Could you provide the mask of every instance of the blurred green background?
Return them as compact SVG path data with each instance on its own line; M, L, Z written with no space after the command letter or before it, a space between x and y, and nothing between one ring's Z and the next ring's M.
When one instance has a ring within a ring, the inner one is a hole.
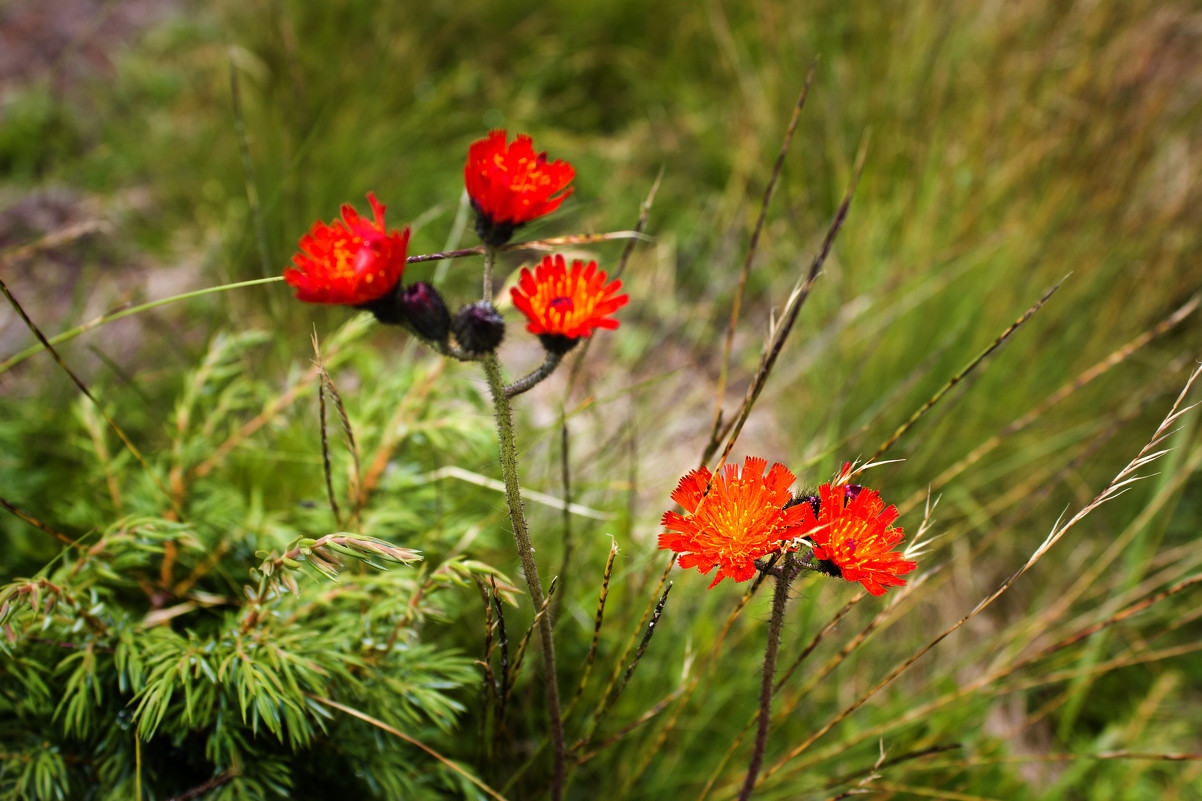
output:
M618 522L583 533L585 561L603 559L607 532L619 535L630 576L656 572L655 528L677 479L696 464L711 428L723 339L751 231L791 112L812 66L815 74L750 273L725 402L728 414L741 398L769 321L816 252L864 148L866 162L847 222L737 450L785 462L811 487L851 459L865 456L1048 289L1064 280L1049 304L888 453L898 460L869 475L916 530L926 489L941 497L929 566L946 567L942 582L906 619L882 666L955 621L1023 562L1064 510L1078 510L1142 447L1199 358L1200 320L1194 312L1020 427L1011 424L1187 303L1202 286L1202 7L1193 2L659 2L600 1L371 3L6 0L0 11L0 275L39 326L52 335L114 308L235 281L279 275L309 224L375 190L394 226L413 225L412 254L476 244L455 231L466 147L492 127L531 133L538 148L577 167L576 193L556 215L522 230L528 238L630 229L657 175L663 174L646 233L622 277L631 296L618 333L596 342L574 387L554 382L525 401L529 486L556 493L560 415L570 414L577 499L618 515ZM270 384L307 363L313 329L325 340L347 317L346 310L302 307L280 283L178 302L98 328L62 351L148 451L167 440L182 373L198 364L215 334L257 327L274 333L247 366ZM1014 620L1035 620L1115 540L1127 546L1074 609L1100 608L1113 593L1188 574L1201 518L1197 424L1186 418L1157 474L1083 523L1044 564L932 663L930 694L965 681L1006 644ZM1013 755L1120 747L1149 752L1202 751L1194 653L1108 674L1111 684L1078 683L930 721L930 741L998 738ZM106 472L82 455L75 387L41 354L0 373L0 493L12 503L77 534L98 523L84 494L102 495ZM1082 765L939 773L934 797L997 797L997 781L1049 798L1202 798L1197 763L1106 762L1087 780ZM679 674L681 654L704 643L706 621L723 619L732 599L680 575L658 655L643 676ZM258 454L235 452L235 481L280 493L282 503L323 496L311 407L291 421L311 436L273 454L274 477L253 474ZM714 746L693 740L642 777L633 798L701 788ZM56 549L8 515L0 529L14 546L6 577L35 571ZM457 303L478 292L478 264L412 265L407 279L432 279ZM377 332L383 362L340 376L344 395L420 352ZM759 639L749 634L734 657L753 672L714 703L750 703ZM35 342L8 306L0 309L0 360ZM1187 599L1154 621L1183 643L1199 637ZM588 621L596 586L577 577L563 627ZM515 375L538 362L514 320L505 357ZM470 369L451 367L444 378L468 395L480 386ZM827 616L811 609L792 632L799 648ZM828 614L840 604L825 583L801 591ZM880 719L897 719L909 701L900 691L880 701ZM943 472L997 434L1003 440L964 470ZM492 456L474 440L468 468L492 475ZM611 270L622 243L587 251ZM492 557L516 571L499 536ZM922 797L917 785L890 791L897 797ZM503 276L530 255L508 254ZM763 797L794 797L783 782Z

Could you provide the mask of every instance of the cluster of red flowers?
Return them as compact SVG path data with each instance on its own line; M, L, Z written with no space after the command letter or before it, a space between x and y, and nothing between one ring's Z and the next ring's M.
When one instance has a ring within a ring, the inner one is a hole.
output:
M375 221L364 220L349 204L342 207L341 219L328 224L318 220L300 241L299 250L283 276L301 301L355 306L373 311L382 322L406 324L427 340L444 341L450 332L482 348L496 347L501 338L480 330L479 319L494 327L500 319L495 310L471 303L453 321L434 288L422 282L401 289L410 230L388 232L384 220L385 208L371 192L367 195ZM467 191L477 217L476 229L485 245L493 249L508 242L516 228L553 211L572 193L573 166L561 160L548 161L545 153L535 153L530 136L520 135L510 144L504 130L497 130L470 146L464 172ZM515 305L528 318L528 330L538 335L547 349L561 355L597 328L613 329L619 326L610 316L628 301L627 295L619 295L621 281L607 282L607 274L593 262L574 261L569 271L562 256L546 256L532 273L523 267L519 287L511 290Z
M728 577L742 582L755 574L755 560L771 554L797 549L799 541L811 546L809 567L859 583L873 595L883 595L886 587L906 584L899 576L915 569L916 564L891 549L903 540L904 530L891 525L899 514L894 506L885 507L876 491L845 483L850 472L846 466L837 481L820 486L818 495L794 498L789 489L795 478L784 466L775 463L765 476L766 460L747 456L740 475L737 465L729 465L715 478L705 466L684 476L671 497L687 514L670 511L663 516L659 547L677 552L681 568L696 567L701 574L719 568L711 587Z

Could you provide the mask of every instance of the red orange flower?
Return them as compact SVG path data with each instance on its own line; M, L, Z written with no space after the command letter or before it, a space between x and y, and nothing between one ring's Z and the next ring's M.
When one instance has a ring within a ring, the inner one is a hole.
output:
M510 290L516 307L529 319L527 330L532 334L573 340L569 346L578 338L590 336L595 328L616 329L620 323L607 317L628 302L628 296L615 294L622 288L619 279L606 285L607 273L597 270L596 261L590 261L586 266L581 260L573 260L570 272L562 255L545 256L533 273L523 267L518 286Z
M710 471L705 466L692 471L681 480L671 498L686 510L686 516L670 510L663 516L662 525L669 530L659 536L659 548L680 552L679 565L684 568L696 567L700 573L708 573L715 565L719 568L711 588L727 577L743 582L755 574L754 560L780 550L783 542L800 535L799 526L808 503L782 508L792 497L789 489L795 478L781 463L774 464L765 476L766 460L750 456L745 459L741 476L738 465L726 465L722 473L712 480Z
M477 213L477 231L485 243L496 246L508 241L516 227L555 210L574 191L568 187L576 172L569 163L559 160L548 163L545 152L535 153L529 135L518 135L512 144L508 144L506 130L493 130L486 139L478 140L470 146L465 169L465 183L468 194Z
M905 581L898 577L915 569L917 563L904 559L902 554L892 550L904 537L903 529L890 527L899 514L894 506L885 507L876 490L824 484L819 489L817 516L811 503L802 503L797 507L803 511L806 536L814 545L813 554L829 568L837 568L839 576L850 582L860 582L868 592L879 597L890 586L903 586Z
M386 230L384 220L385 206L379 203L372 192L366 195L374 214L374 223L364 219L347 203L341 207L341 218L327 225L319 219L300 240L298 253L293 256L293 266L284 271L285 281L297 290L296 297L303 301L315 303L359 305L378 299L390 293L398 285L406 264L406 252L410 235L408 228L401 232Z

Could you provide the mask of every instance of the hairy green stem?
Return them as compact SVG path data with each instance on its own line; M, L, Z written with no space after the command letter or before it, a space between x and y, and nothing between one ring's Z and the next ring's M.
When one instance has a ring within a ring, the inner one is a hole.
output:
M483 255L484 268L483 283L483 291L482 298L484 302L491 303L493 296L493 269L497 252L495 247L490 245L485 245Z
M495 407L502 470L508 506L518 552L527 581L533 607L536 611L543 609L545 600L524 515L517 472L517 455L511 409L499 363L495 354L490 352L482 361ZM557 801L561 798L565 775L565 743L559 696L550 615L544 614L539 617L538 627L542 648L546 695L553 750L553 769L551 787L551 801ZM486 277L486 291L489 285Z
M792 554L787 552L784 565L774 571L776 582L764 661L756 738L745 781L739 796L739 801L746 801L751 797L763 760L769 728L771 700L773 695L774 675L790 582L797 572Z
M529 390L548 377L556 369L563 359L563 355L548 351L545 360L541 366L521 379L506 387L505 392L507 398L512 398Z

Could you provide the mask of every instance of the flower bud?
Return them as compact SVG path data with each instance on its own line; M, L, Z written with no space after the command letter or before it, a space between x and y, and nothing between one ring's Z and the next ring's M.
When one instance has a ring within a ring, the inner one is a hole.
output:
M397 299L397 306L417 334L424 339L436 342L445 342L449 333L451 322L449 312L441 296L433 286L425 282L417 282L402 289Z
M580 342L580 338L576 337L571 337L559 334L539 334L538 337L544 349L548 352L557 356L564 356L574 348Z
M458 342L463 349L472 353L488 353L494 351L502 341L505 329L504 320L491 304L481 301L461 308L452 322L452 329Z

